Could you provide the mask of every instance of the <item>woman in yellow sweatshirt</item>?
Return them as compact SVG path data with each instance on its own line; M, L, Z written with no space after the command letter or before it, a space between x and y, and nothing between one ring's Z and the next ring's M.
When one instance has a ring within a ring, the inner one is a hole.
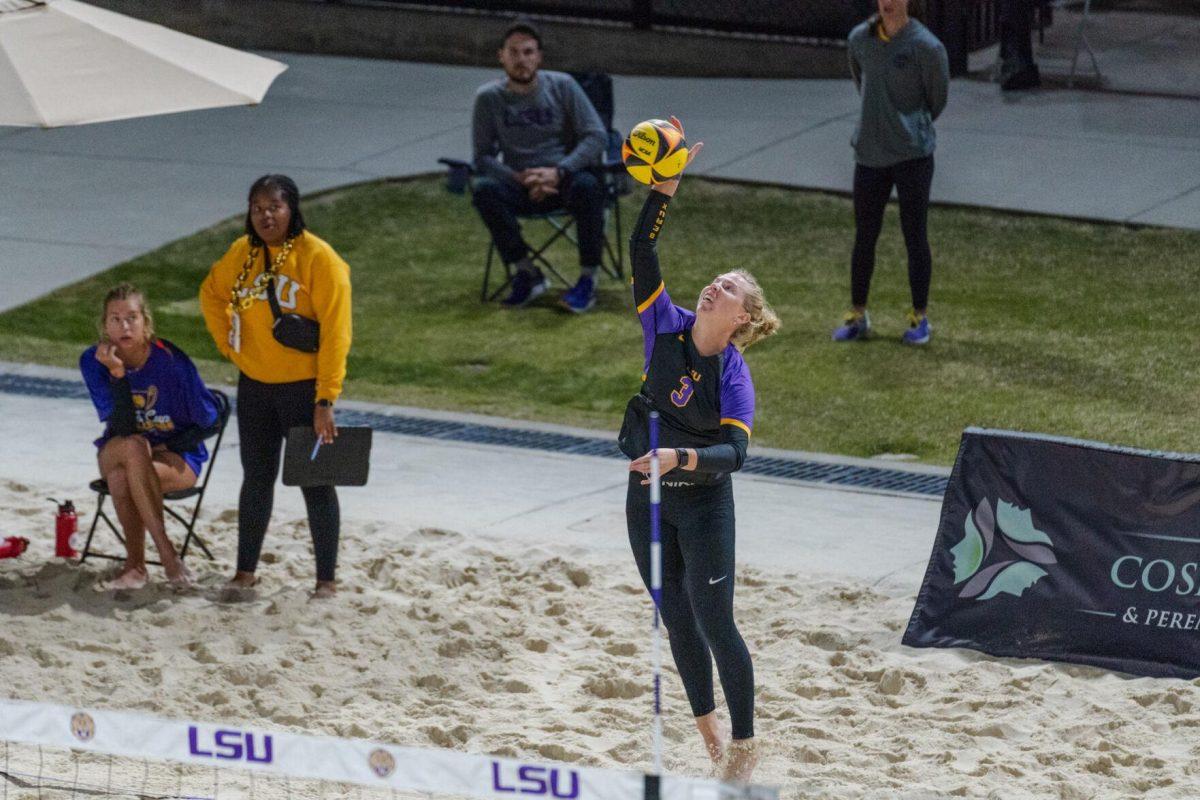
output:
M265 175L250 187L245 235L235 241L224 256L214 264L201 287L200 300L206 324L220 352L239 368L237 413L244 477L239 499L239 539L237 572L227 585L234 596L256 584L255 572L271 512L283 441L290 427L311 425L319 438L328 443L337 435L333 407L341 392L351 340L351 289L348 266L327 243L305 229L297 185L285 175ZM303 488L317 565L316 598L330 597L336 593L335 573L340 522L338 499L333 486ZM302 316L276 327L277 316Z

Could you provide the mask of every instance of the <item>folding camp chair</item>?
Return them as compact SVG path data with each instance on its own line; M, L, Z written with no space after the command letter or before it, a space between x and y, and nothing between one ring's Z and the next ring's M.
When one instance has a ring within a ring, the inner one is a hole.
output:
M217 390L210 390L218 409L218 420L203 433L204 441L216 437L210 452L209 459L197 484L190 488L164 494L164 512L179 522L187 531L179 554L181 559L185 557L193 540L209 560L213 560L213 556L200 536L194 531L199 512L219 451L225 428L231 413L231 405L228 396ZM109 494L107 482L101 478L91 482L89 488L98 494L98 505L80 559L81 563L92 557L123 561L126 556L92 552L91 547L98 523L102 520L123 545L124 539L118 527L103 509ZM185 507L182 514L167 504L192 499L196 501L189 509ZM160 561L146 561L150 564L161 565Z
M617 280L624 278L624 245L620 213L619 197L629 193L631 188L621 160L621 135L611 127L614 108L611 76L603 73L571 73L592 102L607 132L607 140L602 163L597 169L605 191L604 240L600 267L604 273ZM561 239L578 247L574 217L565 208L549 212L520 216L521 220L541 221L549 227L548 236L536 246L531 245L530 259L569 289L572 284L546 256L548 248ZM438 162L448 166L447 189L456 194L473 191L476 172L470 162L442 157ZM481 302L494 300L510 285L515 272L512 265L502 264L505 280L493 291L489 292L492 269L498 254L494 242L489 242L480 296Z
M1082 48L1089 57L1091 62L1091 71L1094 77L1099 80L1103 78L1097 57L1087 36L1087 28L1093 0L1084 0L1079 21L1075 29L1073 49L1067 83L1068 88L1073 87ZM1052 0L1052 5L1062 8L1065 4L1064 0Z

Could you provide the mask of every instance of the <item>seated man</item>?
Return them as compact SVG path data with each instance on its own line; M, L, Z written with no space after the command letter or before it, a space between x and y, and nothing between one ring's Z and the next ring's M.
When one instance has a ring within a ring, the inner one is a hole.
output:
M530 25L519 21L506 30L498 56L507 76L482 85L476 94L473 118L473 151L475 168L481 175L473 191L474 202L504 262L516 268L510 295L502 302L507 307L520 307L546 291L549 282L530 257L530 249L522 237L516 215L566 208L576 219L582 272L577 284L562 296L563 304L578 314L594 306L594 279L601 260L605 195L602 179L591 169L599 164L607 136L597 112L577 82L564 72L539 71L542 55L540 34Z

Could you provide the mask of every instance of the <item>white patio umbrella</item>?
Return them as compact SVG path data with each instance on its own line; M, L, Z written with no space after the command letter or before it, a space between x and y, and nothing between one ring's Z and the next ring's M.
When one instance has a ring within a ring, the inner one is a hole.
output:
M0 125L57 127L225 106L257 104L286 65L73 0L0 0Z

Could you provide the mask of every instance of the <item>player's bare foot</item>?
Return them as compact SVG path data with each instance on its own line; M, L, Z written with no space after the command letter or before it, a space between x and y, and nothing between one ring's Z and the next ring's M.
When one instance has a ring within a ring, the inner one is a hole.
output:
M725 740L729 737L723 732L715 711L695 719L697 727L704 741L706 750L714 766L719 767L723 759L725 748Z
M751 739L735 740L731 741L726 749L725 758L722 768L721 780L749 783L758 761L756 739Z

